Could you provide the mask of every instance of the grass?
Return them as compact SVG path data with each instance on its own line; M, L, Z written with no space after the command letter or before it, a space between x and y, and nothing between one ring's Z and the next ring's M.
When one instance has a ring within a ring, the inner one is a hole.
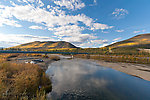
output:
M32 64L26 64L19 63L21 64L14 63L10 62L12 61L7 61L8 58L22 56L24 55L12 54L1 54L0 57L0 100L36 100L45 100L46 98L46 93L48 93L50 92L52 88L50 79L49 78L45 73L38 65ZM28 54L27 56L29 56ZM37 54L36 56L38 56Z
M61 60L60 59L60 57L55 55L52 55L48 58L55 61Z
M117 45L119 46L129 46L138 45L140 43L133 42L131 43L127 43Z
M88 55L73 55L78 58L92 59L99 60L103 60L109 62L120 62L131 63L146 64L150 64L150 60L149 56L141 55L92 55L86 56Z

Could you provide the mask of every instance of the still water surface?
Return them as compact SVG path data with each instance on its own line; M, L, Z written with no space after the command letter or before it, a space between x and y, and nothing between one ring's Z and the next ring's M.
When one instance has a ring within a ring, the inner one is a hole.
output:
M98 65L97 63L92 61L80 59L73 59L71 60L62 60L51 64L46 72L51 78L52 82L52 92L50 93L49 94L48 98L54 100L150 100L150 82L144 80L136 77L134 77L118 71Z

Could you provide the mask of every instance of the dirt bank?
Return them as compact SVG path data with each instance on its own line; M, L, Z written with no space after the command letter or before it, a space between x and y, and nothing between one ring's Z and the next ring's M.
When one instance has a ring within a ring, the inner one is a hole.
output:
M102 61L98 61L96 62L105 67L107 67L117 70L121 72L123 72L127 74L135 76L141 78L145 80L150 81L150 65L138 64L129 63L125 63L117 62L118 63L110 62Z

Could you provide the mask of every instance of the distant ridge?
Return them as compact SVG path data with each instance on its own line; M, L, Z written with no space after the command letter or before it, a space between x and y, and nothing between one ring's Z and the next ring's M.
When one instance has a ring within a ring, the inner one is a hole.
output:
M150 50L150 33L146 33L148 34L142 34L138 35L126 40L118 42L115 43L107 46L106 47L116 48L129 47L144 48L145 49L149 48Z
M99 48L92 48L78 49L78 52L94 52L99 53L103 52L107 53L107 52L111 53L130 54L136 53L142 50L150 52L150 33L146 34L142 34L138 35L126 40L114 43L114 44L109 45L105 47ZM8 50L57 50L55 49L60 50L76 50L74 49L79 48L68 42L62 41L56 41L58 42L50 41L45 41L43 42L37 41L33 42L23 44L9 48L5 49Z
M130 54L131 55L136 54L140 54L142 52L146 52L150 53L150 33L146 34L141 34L133 37L129 39L123 41L117 42L113 44L106 46L106 48L108 48L110 53L119 54L124 54L122 55L126 54Z
M25 49L36 50L40 49L40 50L55 49L59 49L74 48L79 48L68 42L62 41L53 42L55 41L44 41L42 42L38 41L34 41L36 42L32 42L23 44L16 46L10 48L13 49Z

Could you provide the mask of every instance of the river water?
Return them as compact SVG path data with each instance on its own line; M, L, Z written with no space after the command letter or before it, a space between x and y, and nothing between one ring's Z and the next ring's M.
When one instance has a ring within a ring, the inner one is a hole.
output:
M87 60L80 59L76 59L68 60L64 59L54 63L50 64L48 69L46 72L50 77L52 81L52 91L53 92L49 93L48 98L54 100L150 100L150 82L144 80L133 76L128 75L124 73L108 68L101 66L95 62Z

